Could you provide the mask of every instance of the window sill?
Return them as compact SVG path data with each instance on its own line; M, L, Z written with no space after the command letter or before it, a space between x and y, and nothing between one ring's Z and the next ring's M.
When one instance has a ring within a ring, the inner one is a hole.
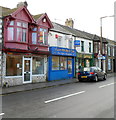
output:
M13 43L24 44L29 44L27 42L23 42L17 41L5 41L5 43Z

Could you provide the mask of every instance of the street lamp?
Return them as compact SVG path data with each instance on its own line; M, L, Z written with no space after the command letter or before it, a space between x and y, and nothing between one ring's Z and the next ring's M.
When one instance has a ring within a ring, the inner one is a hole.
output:
M108 16L100 17L100 53L102 56L102 19L105 18L110 17L114 17L114 15L110 15L112 16ZM103 69L103 65L102 60L101 58L101 69Z

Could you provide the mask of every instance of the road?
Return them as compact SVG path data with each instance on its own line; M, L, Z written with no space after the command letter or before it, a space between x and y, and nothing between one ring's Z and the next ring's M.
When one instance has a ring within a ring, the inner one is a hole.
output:
M114 79L115 81L116 77L111 77L106 80L107 81L91 82L81 82L69 84L64 85L50 88L47 88L29 91L17 93L12 94L3 96L3 105L2 109L3 113L4 113L3 118L114 118L114 86L116 85Z

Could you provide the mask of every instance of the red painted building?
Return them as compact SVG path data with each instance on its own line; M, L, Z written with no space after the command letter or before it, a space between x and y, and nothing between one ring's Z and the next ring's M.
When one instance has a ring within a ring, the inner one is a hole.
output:
M46 81L47 65L47 56L51 53L49 52L48 39L48 34L49 30L53 27L51 22L46 13L33 16L30 13L27 8L27 3L25 2L17 5L17 8L11 9L2 7L3 15L2 19L3 21L3 54L3 62L4 60L3 70L5 71L3 74L3 85L7 85L11 86L25 84L23 83L41 82Z

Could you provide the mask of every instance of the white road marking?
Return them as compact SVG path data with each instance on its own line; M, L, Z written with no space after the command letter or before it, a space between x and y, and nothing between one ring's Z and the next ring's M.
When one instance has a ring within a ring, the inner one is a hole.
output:
M64 96L53 99L45 101L45 103L48 103L56 101L62 99L66 98L80 94L84 93L86 91L81 91L76 93L75 93Z
M104 85L98 87L101 88L111 85L116 84L114 83L109 83L111 84L108 84Z
M4 115L6 113L0 113L0 116Z

